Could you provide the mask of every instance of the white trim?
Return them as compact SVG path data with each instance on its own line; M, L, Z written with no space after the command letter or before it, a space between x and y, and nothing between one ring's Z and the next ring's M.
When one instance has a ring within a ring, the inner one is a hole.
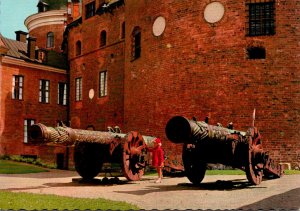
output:
M50 11L37 13L30 16L25 19L24 23L27 28L29 32L34 29L38 27L58 24L63 25L67 19L67 10L52 10Z
M18 65L23 67L27 67L31 68L38 69L51 72L59 73L63 74L67 74L65 69L61 69L52 67L39 64L27 62L21 59L14 58L12 57L4 56L2 60L2 63L7 64Z

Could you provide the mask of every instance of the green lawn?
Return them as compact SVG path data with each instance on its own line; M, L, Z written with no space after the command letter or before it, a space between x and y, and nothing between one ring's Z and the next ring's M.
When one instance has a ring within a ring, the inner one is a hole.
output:
M0 174L19 174L34 173L43 172L47 172L48 170L43 168L32 165L22 163L18 162L4 160L0 160Z
M82 210L88 210L86 209L95 210L139 210L137 206L124 202L114 201L98 198L100 199L88 199L80 198L64 197L60 196L43 194L21 193L16 193L5 191L0 191L0 209L8 210L6 209L18 210L22 209L29 210L40 210L44 209L51 210L57 209L58 210L66 210L64 209L73 210L77 209Z

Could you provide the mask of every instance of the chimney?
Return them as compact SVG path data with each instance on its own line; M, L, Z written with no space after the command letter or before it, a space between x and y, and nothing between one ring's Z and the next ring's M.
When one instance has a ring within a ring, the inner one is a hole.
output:
M72 8L72 17L74 21L77 17L81 16L80 15L80 6L81 8L80 1L78 0L72 0L73 7Z
M35 56L36 54L35 50L36 46L36 38L32 37L28 37L27 40L28 40L27 51L27 56L31 59L33 60L37 57Z
M26 43L26 39L28 34L29 33L25 32L18 30L20 31L15 31L16 35L16 40L22 42Z

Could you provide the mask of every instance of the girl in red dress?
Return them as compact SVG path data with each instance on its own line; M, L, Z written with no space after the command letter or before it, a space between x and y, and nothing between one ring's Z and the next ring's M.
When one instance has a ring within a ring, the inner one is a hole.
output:
M161 140L158 138L157 137L154 141L154 146L151 150L151 148L148 150L152 152L152 166L156 168L158 174L158 178L155 183L161 183L163 175L162 172L162 170L164 166L164 154L163 150L161 146L162 146Z

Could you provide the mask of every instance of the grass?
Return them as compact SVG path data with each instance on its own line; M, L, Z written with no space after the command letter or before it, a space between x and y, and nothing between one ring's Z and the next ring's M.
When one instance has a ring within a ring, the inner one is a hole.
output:
M108 210L140 210L137 206L124 202L114 201L98 198L100 199L77 198L67 197L52 195L43 194L21 193L17 193L4 191L0 191L0 210L5 209L3 210L9 209L18 210L22 209L31 210L40 210L44 209L51 210L57 209L58 210L66 210L64 209L73 210Z
M206 173L204 174L209 175L245 175L245 172L241 170L237 169L232 169L234 170L206 170Z
M21 174L34 173L43 172L47 172L48 170L43 168L32 165L22 163L11 161L4 160L0 160L0 174Z
M288 175L300 174L300 170L286 170L284 171L285 173L283 174Z

